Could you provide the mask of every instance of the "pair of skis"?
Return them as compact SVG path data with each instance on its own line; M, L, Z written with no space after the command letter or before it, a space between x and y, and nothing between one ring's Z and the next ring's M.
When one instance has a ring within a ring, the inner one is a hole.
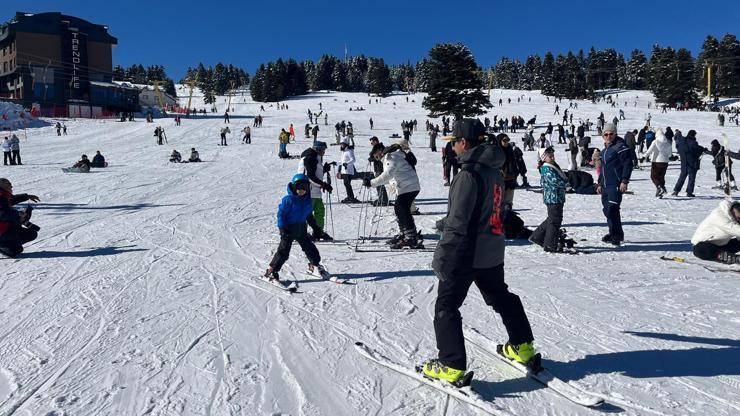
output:
M523 375L537 381L562 396L576 404L587 407L598 407L603 403L604 399L598 395L572 385L558 378L547 369L541 365L541 358L538 353L533 360L530 367L511 360L503 355L501 345L496 345L474 328L467 328L464 336L467 341L518 371ZM361 342L355 342L355 349L364 357L380 365L407 376L462 401L493 415L509 415L510 413L479 395L471 386L473 371L466 373L462 380L455 384L426 377L419 366L412 368L397 363L386 357L381 353L367 346Z
M285 291L292 293L297 293L298 285L296 281L288 281L270 279L261 274L257 279ZM308 276L317 277L338 284L353 284L346 279L342 279L330 274L324 270L322 271L315 267L313 270L308 270L304 273Z

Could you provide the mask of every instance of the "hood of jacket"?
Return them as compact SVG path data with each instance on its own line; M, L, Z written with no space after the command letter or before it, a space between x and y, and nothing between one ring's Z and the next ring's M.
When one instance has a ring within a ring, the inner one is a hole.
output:
M506 159L506 156L504 152L500 147L491 145L481 144L465 152L457 158L459 163L464 164L474 164L473 169L483 168L500 169L503 165Z

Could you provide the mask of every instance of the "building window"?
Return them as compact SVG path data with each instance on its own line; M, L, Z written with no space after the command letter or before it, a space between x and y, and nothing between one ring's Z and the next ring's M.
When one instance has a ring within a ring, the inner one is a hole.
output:
M3 73L8 72L8 62L3 62Z

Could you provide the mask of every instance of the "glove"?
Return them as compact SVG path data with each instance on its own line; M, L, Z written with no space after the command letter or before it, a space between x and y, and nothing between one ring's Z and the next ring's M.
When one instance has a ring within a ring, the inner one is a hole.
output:
M368 188L371 187L371 180L368 178L364 178L363 181L363 186L368 187Z
M333 189L331 185L325 182L321 182L323 183L320 185L322 190L327 192L331 194Z
M327 162L323 164L323 171L325 172L329 172L331 169L331 164Z

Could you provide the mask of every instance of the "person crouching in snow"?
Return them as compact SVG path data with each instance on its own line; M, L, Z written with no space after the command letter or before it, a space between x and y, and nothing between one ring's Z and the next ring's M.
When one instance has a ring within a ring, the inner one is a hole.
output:
M392 249L409 248L423 248L418 240L418 236L411 210L413 202L420 191L419 179L416 171L407 159L406 154L400 144L396 143L383 149L378 148L373 156L377 160L382 160L384 164L384 170L376 179L364 178L362 183L366 187L377 187L388 184L393 185L396 190L397 196L394 206L394 210L398 223L400 233L389 241Z
M309 260L309 273L316 274L325 279L330 278L329 274L320 263L321 257L317 248L310 238L307 231L307 218L313 214L313 208L310 193L310 180L304 173L295 174L287 187L287 195L283 197L279 206L277 216L277 223L280 234L280 240L278 248L264 276L272 281L279 281L279 273L284 263L288 260L293 241L297 241Z
M547 217L530 236L530 241L543 247L546 252L562 252L562 246L559 245L560 229L562 222L565 199L565 192L568 185L567 177L555 161L554 149L551 147L543 149L539 149L540 160L538 164L541 175L541 183L543 190L543 199L547 209Z
M704 260L711 260L728 264L740 264L740 255L736 254L740 251L740 201L723 200L699 225L691 240L694 256Z

